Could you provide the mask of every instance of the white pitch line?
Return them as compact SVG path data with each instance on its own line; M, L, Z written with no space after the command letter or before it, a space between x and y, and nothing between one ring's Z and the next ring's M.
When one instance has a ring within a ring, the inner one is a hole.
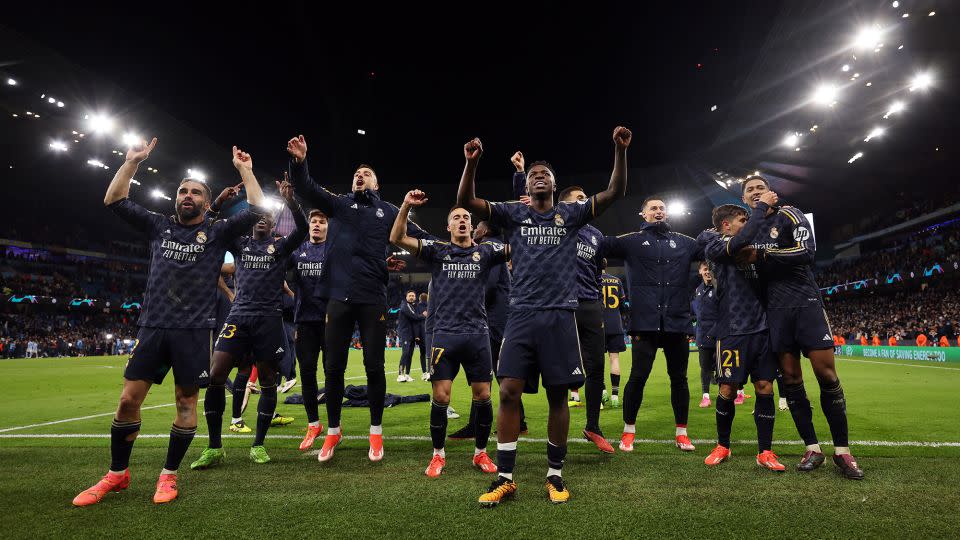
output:
M862 446L881 447L928 447L932 448L947 447L960 447L960 442L950 441L891 441L866 440L862 441L849 441L852 447ZM103 439L110 438L110 434L104 433L97 434L6 434L0 435L0 439ZM386 441L416 441L427 442L431 441L431 437L425 436L384 436ZM634 444L653 444L672 445L676 442L671 439L635 439ZM287 440L302 440L302 435L268 435L268 439ZM802 445L804 441L798 440L774 440L773 445ZM154 439L167 439L169 434L141 434L137 438ZM529 443L544 443L549 440L545 438L522 438L518 442ZM220 437L227 439L251 439L253 435L241 435L225 434ZM569 439L568 444L592 444L592 442L579 438ZM695 439L691 442L699 444L711 444L717 442L712 439ZM343 437L348 440L368 440L367 436L352 435ZM734 444L756 444L757 440L734 440ZM820 445L831 446L831 442L821 442ZM207 438L207 435L198 434L196 438ZM613 444L618 440L608 440Z
M912 367L934 369L938 369L950 371L960 371L960 368L955 368L943 366L929 365L908 364L891 362L846 358L848 357L840 357L840 360L852 362L877 364L895 366Z

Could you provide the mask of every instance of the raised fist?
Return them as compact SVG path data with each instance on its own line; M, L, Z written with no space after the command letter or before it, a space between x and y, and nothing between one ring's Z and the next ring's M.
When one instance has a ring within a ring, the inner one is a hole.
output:
M406 266L406 262L394 256L389 256L386 261L387 267L389 271L402 271Z
M218 208L226 201L235 197L238 195L240 190L243 186L242 183L235 186L231 186L224 189L216 199L215 206Z
M759 201L764 203L771 207L775 206L779 200L777 193L773 191L766 191L759 196Z
M239 170L252 170L252 160L251 155L233 146L232 150L234 166Z
M629 147L632 137L632 133L629 129L619 126L614 129L613 135L613 139L615 143L618 148L625 148Z
M295 204L294 191L292 184L290 184L286 178L286 172L285 177L283 181L276 181L276 185L281 197L289 204Z
M522 195L519 197L519 201L525 205L528 206L532 205L531 204L531 197L528 195Z
M408 192L404 199L404 203L413 206L420 206L426 203L428 199L423 191L416 189Z
M126 160L131 161L135 163L139 163L145 160L153 150L157 143L157 138L154 137L148 145L144 139L140 141L130 147L126 155Z
M469 161L474 161L478 160L482 153L482 144L479 138L474 138L466 143L464 146L464 152L465 158Z
M291 157L298 163L302 162L305 158L307 151L307 145L304 137L302 134L289 140L287 144L287 150Z
M515 167L518 172L524 172L525 168L525 161L522 152L518 151L513 154L511 161Z

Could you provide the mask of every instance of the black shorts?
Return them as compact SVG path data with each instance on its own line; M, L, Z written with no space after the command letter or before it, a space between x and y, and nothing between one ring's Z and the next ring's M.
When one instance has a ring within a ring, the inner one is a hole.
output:
M234 358L234 362L239 366L244 365L248 362L265 362L274 367L278 367L285 354L285 338L282 317L278 314L269 316L253 315L229 315L216 340L214 350L231 354Z
M175 385L185 387L204 387L208 386L214 331L210 329L182 329L140 328L124 372L124 377L129 380L145 380L160 385L172 367Z
M484 382L492 382L492 363L489 338L488 334L434 334L430 367L431 380L454 380L461 365L469 383Z
M748 377L752 382L763 381L772 381L776 379L778 368L778 361L770 346L769 335L767 331L743 335L734 335L719 339L717 343L716 356L716 373L718 383L741 385L746 383Z
M830 349L834 348L832 333L825 310L819 303L812 303L808 306L777 309L768 309L767 316L772 350L776 353L792 353L796 355L814 350Z
M536 310L512 310L509 316L500 353L497 374L498 379L508 377L526 380L525 392L536 393L538 389L538 381L542 378L543 386L563 386L577 389L584 384L584 372L574 311L559 309Z
M618 353L626 351L626 344L623 334L607 334L605 348L606 352Z

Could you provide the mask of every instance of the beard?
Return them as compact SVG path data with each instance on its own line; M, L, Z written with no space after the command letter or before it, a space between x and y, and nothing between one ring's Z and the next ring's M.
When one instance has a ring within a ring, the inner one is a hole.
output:
M204 211L194 203L193 207L185 209L180 202L176 206L176 210L178 217L181 222L190 220L194 219L200 215Z

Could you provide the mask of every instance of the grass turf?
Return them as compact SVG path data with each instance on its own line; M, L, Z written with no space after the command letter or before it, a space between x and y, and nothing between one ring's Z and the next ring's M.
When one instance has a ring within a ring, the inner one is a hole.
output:
M439 480L422 475L429 458L428 403L402 405L384 412L386 458L378 465L367 462L365 439L349 439L340 446L333 461L323 465L296 450L305 425L302 406L280 405L278 411L298 419L288 427L272 428L266 441L273 463L255 466L247 457L250 436L224 439L228 462L209 471L191 472L187 466L205 446L205 438L197 437L181 469L181 498L169 505L155 506L150 500L165 453L166 438L173 415L171 383L153 389L143 413L143 435L133 450L131 488L90 508L72 508L70 499L102 476L109 462L109 438L67 438L60 435L107 434L120 388L124 357L0 361L0 378L8 383L0 399L0 521L4 538L71 536L211 537L231 535L422 537L446 533L464 537L625 537L629 535L684 537L874 537L894 532L902 537L955 537L960 533L959 446L854 446L854 452L868 476L863 482L846 481L836 474L830 461L812 475L793 472L802 444L774 444L789 472L777 476L754 465L755 443L734 444L732 461L710 471L701 462L713 445L702 441L693 454L682 454L670 444L641 443L633 454L600 455L591 445L571 443L564 471L573 496L568 504L557 507L547 503L542 479L546 468L544 442L521 442L515 478L520 488L516 499L491 510L480 510L475 499L493 478L470 468L472 441L452 442L447 446L447 469ZM960 413L955 405L960 367L927 363L841 360L838 367L847 397L852 441L960 442ZM660 359L648 383L638 425L638 438L672 440L673 426L665 367ZM691 437L710 440L715 436L714 409L698 409L697 359L691 354ZM531 440L545 438L546 403L543 395L525 396ZM365 436L369 419L367 410L344 408L343 427L347 436ZM755 440L751 400L737 409L733 438ZM450 432L464 424L470 405L466 383L455 381L452 404L464 417L450 422ZM600 422L608 438L617 438L623 425L620 410L606 409ZM775 440L798 440L789 412L778 413ZM388 391L400 394L429 393L428 382L398 384L388 373ZM807 384L820 437L829 441L829 432L819 410L817 384ZM362 362L354 351L347 376L362 385ZM584 411L572 408L571 437L578 435L584 424ZM8 429L92 415L100 416L21 429ZM629 372L629 353L622 356L624 386ZM245 413L250 421L255 416L256 396ZM388 366L396 365L397 352L387 351ZM399 436L421 437L425 440L390 439Z

